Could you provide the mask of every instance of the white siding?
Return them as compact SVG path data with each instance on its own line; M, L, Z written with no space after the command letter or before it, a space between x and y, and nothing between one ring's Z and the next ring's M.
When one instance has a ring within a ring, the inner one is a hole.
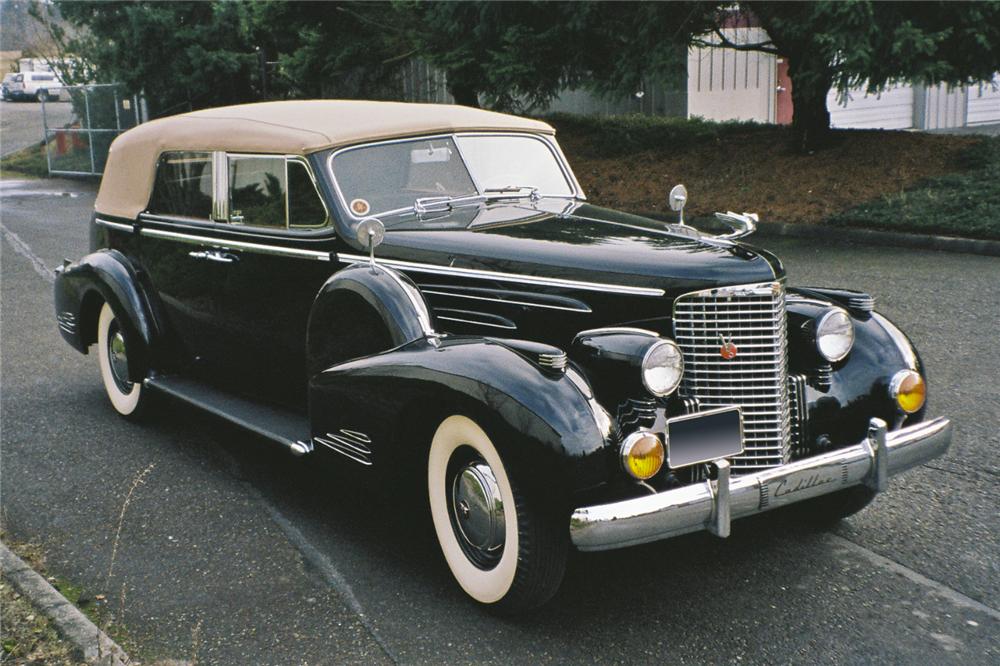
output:
M962 127L966 125L967 99L967 92L965 88L954 88L945 84L927 88L925 93L924 114L922 129L938 129Z
M712 120L755 120L761 122L774 122L776 60L774 56L755 52L746 52L714 47L689 49L688 64L688 117L701 117ZM739 44L766 41L767 35L761 28L737 28L724 30L728 39Z
M1000 123L1000 74L996 74L992 82L985 82L969 88L968 93L968 101L967 124Z
M868 95L863 88L852 90L844 100L840 99L836 90L830 90L827 99L827 107L830 112L832 126L838 128L906 129L913 127L914 89L909 86L897 86L878 94Z

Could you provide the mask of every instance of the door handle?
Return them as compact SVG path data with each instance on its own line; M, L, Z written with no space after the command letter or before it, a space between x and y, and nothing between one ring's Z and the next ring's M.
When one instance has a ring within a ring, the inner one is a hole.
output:
M201 250L188 252L188 256L195 259L211 261L219 263L225 263L229 264L237 262L239 257L233 253L216 250Z

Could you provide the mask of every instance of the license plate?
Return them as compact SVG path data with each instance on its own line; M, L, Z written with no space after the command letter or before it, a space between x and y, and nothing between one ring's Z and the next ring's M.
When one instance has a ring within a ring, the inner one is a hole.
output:
M672 418L667 421L666 434L668 466L674 469L738 455L743 453L743 435L741 411L739 407L725 407Z

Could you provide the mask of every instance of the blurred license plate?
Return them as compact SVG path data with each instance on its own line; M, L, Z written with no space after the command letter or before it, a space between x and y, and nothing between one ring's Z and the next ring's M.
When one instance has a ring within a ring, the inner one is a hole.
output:
M741 412L738 407L725 407L673 418L667 421L666 435L668 464L670 468L678 468L734 456L743 453L743 437Z

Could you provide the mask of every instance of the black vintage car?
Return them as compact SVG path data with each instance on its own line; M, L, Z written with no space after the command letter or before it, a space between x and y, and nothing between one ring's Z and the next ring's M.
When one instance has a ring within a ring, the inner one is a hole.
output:
M459 585L476 601L509 611L538 606L560 585L568 548L611 549L701 530L727 536L730 520L793 504L809 520L832 521L862 509L895 475L946 451L952 428L947 418L925 420L925 386L920 358L898 328L874 310L871 295L839 289L788 287L778 258L737 241L755 226L751 215L723 214L733 233L707 236L681 221L667 224L589 204L546 123L462 107L343 101L265 103L194 112L141 125L114 141L90 226L92 254L60 269L55 286L56 317L64 339L83 354L96 343L102 379L113 407L124 417L138 418L153 393L171 396L245 427L298 455L328 455L374 480L395 472L423 479L440 548ZM670 204L683 215L684 188L674 188Z

